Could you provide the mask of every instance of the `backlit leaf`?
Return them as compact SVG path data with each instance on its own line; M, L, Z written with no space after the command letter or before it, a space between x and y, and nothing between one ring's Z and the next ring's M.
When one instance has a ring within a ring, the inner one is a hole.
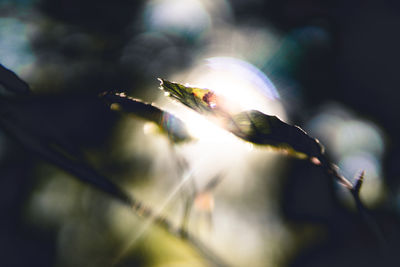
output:
M212 90L185 86L180 84L161 79L159 79L161 83L161 87L160 88L169 94L169 96L175 99L189 107L201 113L209 113L214 114L219 108L217 101L217 97Z
M311 137L299 127L290 125L282 121L278 117L268 115L256 110L249 110L233 115L230 121L226 126L226 129L242 139L256 144L273 146L278 149L282 149L298 157L303 157L303 154L312 157L319 157L323 152L323 147L317 140Z
M299 127L290 125L282 121L275 116L268 115L256 110L250 110L232 114L225 108L220 105L220 97L210 90L190 87L160 79L161 83L161 89L169 93L171 97L177 100L187 106L203 114L212 116L217 118L224 128L239 137L249 142L256 144L269 146L276 149L283 150L295 156L303 158L306 157L314 157L319 158L323 153L323 148L319 141L311 137Z

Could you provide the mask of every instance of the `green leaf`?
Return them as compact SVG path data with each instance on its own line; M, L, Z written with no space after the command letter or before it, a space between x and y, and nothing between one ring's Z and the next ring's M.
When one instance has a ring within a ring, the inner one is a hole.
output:
M299 127L290 125L282 121L275 116L268 115L256 110L250 110L242 112L236 114L232 114L219 105L220 97L210 90L193 87L184 86L180 84L171 82L159 78L161 82L161 89L169 93L171 97L177 100L187 106L201 113L218 118L224 128L239 137L247 141L255 144L264 145L277 149L282 150L290 154L301 158L310 157L315 157L320 158L324 150L318 140L311 137Z
M168 112L164 111L153 105L145 103L139 100L129 97L122 93L117 93L108 92L101 94L101 97L110 105L112 109L123 112L132 114L140 118L156 123L163 133L167 134L170 139L171 140L176 143L191 141L192 139L186 128L184 123L178 118L172 114Z
M311 137L303 130L299 127L290 125L282 121L278 117L268 115L256 110L252 110L239 113L232 116L228 124L226 124L226 129L244 140L261 145L268 145L278 149L284 150L295 156L303 157L303 154L309 157L315 157L319 158L322 153L323 155L323 148L319 141Z
M168 93L169 96L177 100L187 106L195 110L200 113L211 114L217 113L215 112L219 110L216 100L216 95L211 90L186 86L159 78L160 82L161 89Z

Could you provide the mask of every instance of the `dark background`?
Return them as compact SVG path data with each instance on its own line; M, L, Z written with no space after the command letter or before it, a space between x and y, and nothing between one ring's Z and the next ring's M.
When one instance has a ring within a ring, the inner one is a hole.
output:
M345 106L359 116L376 124L384 132L386 144L382 165L385 193L384 200L370 210L371 216L384 237L386 244L381 244L368 223L354 211L344 208L335 195L333 183L327 179L321 179L322 174L303 161L291 160L280 198L281 214L294 232L303 225L323 227L325 236L305 247L301 241L292 256L284 260L287 266L397 266L400 262L396 253L400 249L399 198L400 175L399 110L400 96L398 89L400 78L398 65L400 61L400 4L393 0L367 1L320 1L314 0L280 1L247 1L233 0L229 2L234 19L230 22L234 26L266 24L284 36L297 36L294 52L286 57L296 63L268 65L263 70L273 70L277 81L284 76L299 85L297 94L302 97L289 114L296 124L303 125L327 102L335 102ZM33 106L27 107L27 113L48 116L46 120L53 123L48 129L44 126L43 139L52 138L51 128L56 130L53 137L57 140L65 140L72 150L89 149L102 146L110 135L118 117L111 113L93 96L110 88L128 90L131 95L151 101L156 96L140 88L157 87L156 77L164 77L191 66L196 51L206 42L197 36L166 34L164 39L144 40L126 48L131 39L142 32L143 1L114 1L42 0L38 1L6 1L0 5L0 19L14 17L29 24L34 20L36 33L29 38L31 52L35 57L35 64L31 72L20 74L30 85L34 93L40 95ZM57 249L55 231L29 226L21 215L36 179L32 173L40 159L33 153L26 153L25 149L0 130L1 145L0 172L0 211L1 215L0 236L0 266L54 266ZM329 43L315 41L312 33L296 35L302 29L313 26L322 29L329 34ZM129 48L135 52L121 61L121 56ZM166 46L173 48L175 52L165 55ZM110 164L114 171L123 171L120 166ZM40 120L32 115L31 121Z

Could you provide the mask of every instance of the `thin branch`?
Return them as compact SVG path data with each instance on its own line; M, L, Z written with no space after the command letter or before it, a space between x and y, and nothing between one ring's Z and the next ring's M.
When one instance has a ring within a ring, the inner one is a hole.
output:
M355 189L352 183L345 177L339 173L339 168L334 164L330 162L329 161L324 155L325 154L321 154L318 158L319 164L327 173L329 175L336 179L340 184L346 188L351 191Z
M365 172L364 170L363 170L360 175L356 178L356 183L355 181L354 187L352 191L353 195L355 194L359 199L359 197L361 188L364 180Z
M356 179L355 183L353 184L345 177L339 173L337 166L331 163L322 155L319 159L321 163L320 165L324 168L327 173L334 178L343 186L349 190L355 202L358 211L361 216L369 229L375 237L379 245L380 250L380 254L382 258L383 262L387 262L387 252L388 245L378 224L369 213L368 209L366 208L361 199L360 196L361 189L364 181L365 171L362 171Z
M362 171L360 175L356 178L356 181L352 190L351 191L359 212L365 221L368 226L368 228L372 231L376 238L378 242L380 249L380 253L382 257L383 257L385 261L387 260L386 256L386 252L388 247L387 241L386 241L380 228L376 221L372 218L368 211L368 210L362 202L360 196L360 192L364 179L365 171Z

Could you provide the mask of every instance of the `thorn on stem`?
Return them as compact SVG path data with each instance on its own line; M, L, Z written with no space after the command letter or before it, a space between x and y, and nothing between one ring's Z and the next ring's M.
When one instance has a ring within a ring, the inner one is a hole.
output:
M354 183L353 190L354 194L359 195L360 193L361 188L364 180L365 171L363 170L360 174L356 180L355 185Z

